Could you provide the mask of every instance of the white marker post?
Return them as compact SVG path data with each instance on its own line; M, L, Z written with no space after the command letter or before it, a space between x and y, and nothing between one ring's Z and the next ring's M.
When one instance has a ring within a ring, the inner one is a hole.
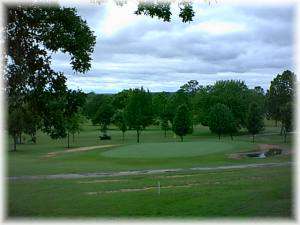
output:
M160 196L160 182L158 180L158 193Z

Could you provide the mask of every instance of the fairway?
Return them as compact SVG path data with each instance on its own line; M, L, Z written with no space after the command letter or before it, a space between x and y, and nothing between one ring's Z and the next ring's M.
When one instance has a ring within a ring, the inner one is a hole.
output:
M221 152L227 153L232 152L238 149L240 150L247 150L256 146L248 142L235 142L211 141L199 141L197 142L179 142L157 143L150 143L136 144L119 147L108 151L103 152L102 155L107 157L124 158L166 158L189 157L198 156L216 153Z

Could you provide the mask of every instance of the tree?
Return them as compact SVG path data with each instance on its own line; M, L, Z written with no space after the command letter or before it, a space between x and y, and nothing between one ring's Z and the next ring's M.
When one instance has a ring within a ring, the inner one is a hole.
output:
M124 111L120 110L116 111L116 112L113 117L113 122L122 132L122 140L124 141L125 132L127 131L127 125Z
M131 90L122 90L122 91L114 95L112 100L112 104L114 108L120 110L124 110L124 109L126 106L128 102L128 100Z
M250 134L252 134L253 138L253 143L255 134L259 133L264 128L264 124L263 120L264 118L261 112L261 110L256 102L254 102L250 104L247 119L247 126L246 126Z
M44 97L45 101L44 105L48 112L47 114L48 116L44 115L44 125L42 131L49 134L51 138L55 139L62 138L67 138L67 146L69 149L69 135L72 125L74 118L73 118L81 109L85 102L86 94L79 90L71 90L63 91L64 89L59 93L47 93L48 98Z
M192 125L192 121L191 114L188 108L184 103L183 105L181 105L177 108L176 113L174 118L173 127L173 131L174 131L176 135L180 136L181 140L182 142L183 140L183 136L187 135L188 133L192 133L193 130Z
M160 123L161 125L161 129L164 130L164 137L166 137L167 130L169 129L169 125L168 120L166 116L162 116Z
M195 95L192 99L195 115L197 120L201 122L201 124L207 126L209 120L210 108L219 103L226 105L232 113L236 124L236 128L239 129L242 127L245 127L246 122L246 116L248 108L249 102L251 99L251 93L245 83L241 81L233 80L220 80L213 85L209 85L205 87L200 86L197 91Z
M283 129L284 137L284 141L286 144L287 136L287 132L290 132L292 130L293 112L293 104L292 102L288 102L281 108L282 120Z
M139 143L140 132L152 123L153 116L152 109L152 97L148 90L147 93L141 86L141 89L133 89L129 96L128 103L125 109L125 117L129 127L130 127L136 130L137 134L137 143Z
M209 111L211 106L210 101L210 94L212 87L211 85L206 85L208 86L200 86L195 94L192 99L192 103L194 111L195 117L195 122L198 123L198 122L202 124L204 126L208 126L209 116Z
M98 123L94 120L95 118L95 116L98 110L101 106L103 104L111 104L112 100L112 97L108 95L102 94L96 94L88 96L86 104L84 106L84 112L86 116L90 119L93 125L95 125Z
M190 112L192 107L191 104L190 98L189 96L184 90L180 89L174 93L169 97L167 102L165 116L167 117L171 124L173 124L174 119L176 111L179 105L185 104L188 108Z
M96 124L100 124L101 128L101 131L104 133L106 133L108 127L112 120L112 118L114 114L114 109L110 102L105 101L105 102L102 103L98 109L95 116L93 120L95 123Z
M9 134L12 136L13 140L13 151L15 151L17 150L16 147L18 135L20 134L22 126L23 121L22 110L19 106L19 108L15 108L13 111L12 109L8 118L8 122Z
M155 95L154 94L153 101L153 112L154 116L157 116L160 122L161 128L163 131L164 129L164 135L166 138L166 132L169 127L168 122L168 114L167 110L168 96L166 92L162 92Z
M24 128L24 133L30 135L31 139L31 140L35 145L36 141L36 134L37 130L41 127L41 119L39 115L33 113L31 109L30 111L28 104L24 109L24 118L23 122Z
M68 122L67 129L70 134L72 134L73 138L73 144L75 140L75 133L77 133L79 134L82 129L82 125L85 121L86 120L81 111L77 112L78 113L73 114L71 118L69 118ZM68 139L68 147L69 145L69 137Z
M156 17L160 19L164 19L162 20L170 22L172 13L171 12L171 3L166 1L162 2L149 2L143 1L138 4L138 8L135 12L135 14L139 15L144 14L142 15L147 15L153 17L157 16ZM193 18L195 14L191 3L189 2L182 2L178 5L180 10L179 16L182 20L184 23L193 21Z
M179 88L181 89L185 92L192 96L194 96L196 93L199 87L200 87L198 81L196 80L190 80L190 81Z
M220 141L221 134L225 134L232 134L235 129L236 122L233 119L233 115L230 110L226 105L219 103L218 103L210 108L209 120L208 124L210 129L212 133L216 133L218 136Z
M294 73L288 70L287 70L282 73L283 74L278 74L271 82L271 84L269 90L267 91L266 98L267 113L269 118L274 119L277 124L277 120L282 122L284 116L286 116L281 112L284 112L280 109L284 108L287 103L292 102L293 102L295 91L295 83L296 77ZM283 130L282 128L281 131Z
M53 52L60 51L64 53L69 53L71 57L71 64L74 71L84 73L90 69L91 54L93 51L95 43L95 37L85 22L77 14L76 10L72 8L62 8L58 6L39 6L35 4L27 5L20 5L7 7L7 24L5 28L5 34L7 50L5 54L5 75L6 85L5 90L8 97L8 113L9 117L14 114L14 109L28 103L33 114L38 116L43 120L44 131L49 132L51 137L55 137L54 133L63 133L65 128L57 119L63 117L60 111L65 103L61 102L64 97L59 95L64 95L66 88L66 78L62 73L56 72L51 68L51 56ZM21 126L21 124L16 124L21 120L14 120L15 126ZM58 102L52 101L58 97ZM51 112L48 110L59 110L55 112ZM10 121L15 119L11 116ZM49 114L53 115L50 118Z

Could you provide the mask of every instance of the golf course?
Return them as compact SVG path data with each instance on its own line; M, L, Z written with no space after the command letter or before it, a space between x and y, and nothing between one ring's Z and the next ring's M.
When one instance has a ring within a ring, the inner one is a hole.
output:
M232 140L226 136L219 141L215 135L211 134L208 128L200 125L196 127L193 134L186 136L186 140L182 143L170 130L165 138L159 127L151 126L141 133L142 142L137 144L134 131L127 131L123 142L121 132L111 127L108 132L113 139L103 141L98 138L99 128L87 123L80 134L75 136L70 149L65 148L66 140L62 139L58 141L52 140L42 133L38 133L38 140L36 144L20 144L18 152L9 152L8 157L8 192L7 199L9 216L14 217L99 217L109 218L118 216L125 217L174 217L207 218L219 216L236 217L285 217L290 218L292 214L292 156L290 135L287 143L283 143L279 127L274 127L270 121L264 132L256 137L256 142L252 143L251 136L247 134L236 136ZM244 157L240 158L230 157L236 153L257 151L270 144L286 150L286 154L263 158Z
M29 220L92 219L106 220L141 219L173 219L191 220L230 219L295 220L295 190L294 186L297 124L295 112L298 107L296 100L297 79L294 57L294 15L296 11L293 4L265 5L261 8L253 4L225 4L218 1L136 1L118 0L110 1L92 0L80 4L76 1L37 1L3 4L3 47L3 94L3 132L5 172L5 192L4 211L5 219L13 221Z

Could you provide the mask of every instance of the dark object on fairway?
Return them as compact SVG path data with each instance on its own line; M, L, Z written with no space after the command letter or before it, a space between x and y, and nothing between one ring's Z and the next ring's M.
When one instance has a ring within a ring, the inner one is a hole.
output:
M282 154L282 149L272 148L270 149L265 153L266 157L278 155Z
M99 136L100 140L111 140L111 136L107 135L108 134L104 134Z

